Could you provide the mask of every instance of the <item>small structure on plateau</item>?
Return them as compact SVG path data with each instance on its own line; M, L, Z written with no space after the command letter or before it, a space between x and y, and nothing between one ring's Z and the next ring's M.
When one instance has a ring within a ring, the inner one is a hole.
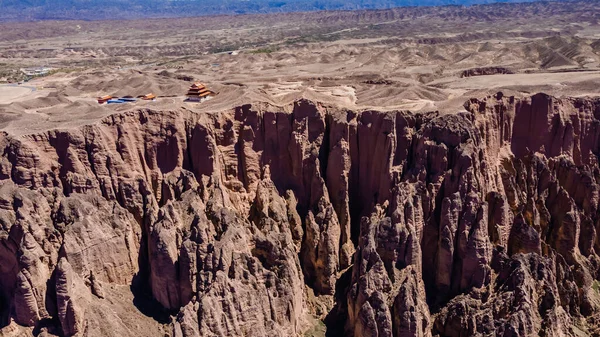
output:
M113 98L113 97L109 95L105 95L105 96L98 97L97 101L98 101L99 104L101 104L105 103Z
M202 102L211 98L216 94L216 93L208 89L204 84L199 82L195 82L189 89L186 95L187 97L185 101L188 102Z
M20 70L28 77L35 77L47 75L52 69L53 68L45 67L36 67L32 68L28 68L22 69Z
M121 103L130 103L135 102L138 100L137 99L131 96L125 96L120 98L111 96L110 95L106 95L104 96L98 97L98 103L101 104L108 103L106 104Z
M143 100L154 100L156 99L156 95L152 93L149 93L149 94L141 96L138 97L142 99Z
M137 99L131 96L126 96L119 98L119 99L125 102L136 102L137 100Z

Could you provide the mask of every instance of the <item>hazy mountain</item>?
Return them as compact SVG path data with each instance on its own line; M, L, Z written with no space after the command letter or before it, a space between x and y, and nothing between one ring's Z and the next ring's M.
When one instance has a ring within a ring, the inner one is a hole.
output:
M0 0L0 21L13 21L59 19L76 19L87 20L141 18L146 17L169 17L211 15L220 14L240 14L282 12L323 10L345 10L386 8L404 6L468 5L498 2L525 2L521 0L506 0L502 1L486 0L333 0L224 0L220 1L210 0L111 0L104 1L91 0Z

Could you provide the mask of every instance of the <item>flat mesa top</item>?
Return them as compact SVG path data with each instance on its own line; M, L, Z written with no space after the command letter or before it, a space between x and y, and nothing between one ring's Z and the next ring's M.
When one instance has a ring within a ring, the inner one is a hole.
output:
M0 45L0 130L13 134L27 134L54 128L65 128L93 123L113 113L143 108L217 113L246 103L263 102L277 106L286 106L301 98L349 109L430 111L437 110L447 113L462 111L464 102L473 97L482 97L501 91L508 95L524 96L541 91L556 96L596 96L600 94L600 27L594 14L600 11L600 4L593 2L501 4L469 7L404 8L361 12L358 21L357 12L320 12L246 16L120 21L71 22L47 21L28 23L0 24L4 30ZM113 104L98 104L98 97L138 97L154 93L157 99ZM188 94L207 90L218 93L209 100L198 103L184 102ZM50 69L48 73L30 78L22 69Z

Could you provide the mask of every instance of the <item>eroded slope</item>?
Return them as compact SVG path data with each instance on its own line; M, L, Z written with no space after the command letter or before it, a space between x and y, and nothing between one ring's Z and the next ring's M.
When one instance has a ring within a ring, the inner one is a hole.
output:
M301 335L313 325L312 315L324 319L331 334L370 336L560 335L592 334L596 326L598 262L597 248L598 168L600 101L592 99L558 99L540 94L521 100L499 95L465 103L466 113L447 115L403 112L348 111L301 100L289 108L250 104L218 114L143 110L113 115L92 126L20 136L2 135L0 214L0 309L3 335L46 333L71 336L166 334L177 336L225 335L278 336ZM123 291L137 295L132 303L117 302ZM141 323L147 314L154 317L152 330Z

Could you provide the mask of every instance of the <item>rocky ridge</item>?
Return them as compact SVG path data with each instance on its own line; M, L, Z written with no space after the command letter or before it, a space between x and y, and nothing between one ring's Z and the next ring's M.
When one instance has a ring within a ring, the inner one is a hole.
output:
M522 336L572 336L598 334L598 227L600 99L556 98L540 94L521 100L499 94L466 102L466 112L453 114L363 111L349 111L300 99L291 107L246 105L216 114L143 110L111 115L95 125L17 137L0 135L0 327L0 336L41 335L82 336L118 335L197 336L300 336L314 324L311 316L325 320L329 334L361 336L460 336L483 335ZM149 315L162 324L154 333L133 322ZM123 293L134 294L133 303L117 302Z

